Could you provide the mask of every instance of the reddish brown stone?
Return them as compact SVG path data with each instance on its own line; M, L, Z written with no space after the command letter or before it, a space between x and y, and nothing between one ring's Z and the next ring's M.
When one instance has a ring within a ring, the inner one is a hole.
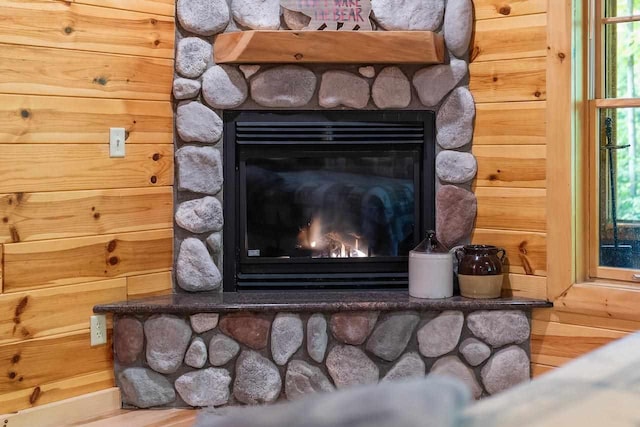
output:
M330 324L330 328L335 338L344 343L354 345L359 345L363 343L372 331L378 318L379 312L349 312L347 313L337 313L331 316Z
M131 317L118 318L114 327L114 349L115 355L118 361L123 364L129 364L135 361L143 349L143 336L144 338L142 323L136 319Z
M265 316L246 313L238 313L224 316L219 324L220 330L225 334L234 338L238 341L256 350L262 349L266 347L268 342L269 332L271 324L271 319Z
M444 185L438 190L436 198L436 217L437 237L439 241L449 248L465 243L469 238L471 234L477 211L477 200L475 195L471 192L461 188L451 185Z

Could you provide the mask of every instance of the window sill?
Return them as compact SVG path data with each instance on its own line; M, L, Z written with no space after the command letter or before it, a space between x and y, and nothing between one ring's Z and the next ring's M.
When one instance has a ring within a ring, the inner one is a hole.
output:
M607 318L613 318L627 320L640 321L640 311L636 308L640 307L640 286L635 286L630 283L607 281L600 281L596 282L584 282L575 284L554 301L554 308L559 311L583 314Z

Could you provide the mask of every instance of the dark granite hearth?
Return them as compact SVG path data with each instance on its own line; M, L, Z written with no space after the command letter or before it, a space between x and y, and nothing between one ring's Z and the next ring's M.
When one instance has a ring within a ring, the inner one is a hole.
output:
M457 310L466 312L481 310L508 310L513 309L522 310L551 307L552 303L543 300L520 298L504 298L484 300L455 297L439 300L419 299L410 297L407 291L362 291L358 292L318 291L292 291L287 292L251 292L204 295L177 294L153 297L139 300L118 302L94 306L95 313L138 314L160 313L169 314L188 314L208 312L225 313L242 311L271 312L287 311L306 312L366 311L427 310L441 311L448 310Z

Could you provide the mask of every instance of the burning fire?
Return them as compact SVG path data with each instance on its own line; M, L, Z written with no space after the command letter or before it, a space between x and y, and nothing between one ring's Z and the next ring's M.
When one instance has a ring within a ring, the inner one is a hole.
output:
M366 245L362 245L360 241L363 238L354 233L347 233L346 235L336 231L331 231L325 232L321 220L317 218L313 218L306 226L300 229L297 238L298 243L297 248L311 250L315 258L349 258L368 257Z

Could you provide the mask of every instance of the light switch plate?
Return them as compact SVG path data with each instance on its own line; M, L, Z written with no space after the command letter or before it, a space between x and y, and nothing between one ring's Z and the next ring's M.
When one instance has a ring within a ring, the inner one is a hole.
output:
M110 128L110 157L125 157L125 140L126 134L124 128Z

